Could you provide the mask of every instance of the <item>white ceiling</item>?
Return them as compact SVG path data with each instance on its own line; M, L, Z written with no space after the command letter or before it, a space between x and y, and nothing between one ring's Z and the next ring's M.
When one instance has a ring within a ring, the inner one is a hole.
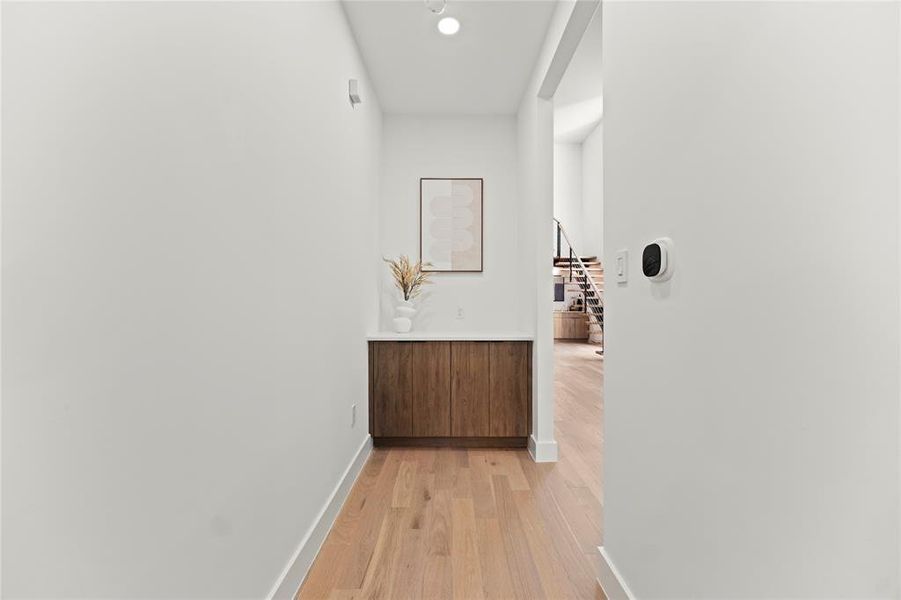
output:
M555 4L554 0L448 0L445 12L440 16L428 11L423 0L344 0L343 5L383 111L394 114L515 114L538 56ZM446 16L456 17L461 23L460 32L454 36L443 36L436 30L437 21Z
M555 142L581 143L595 128L602 118L603 106L601 68L602 38L601 10L598 10L585 33L554 95Z

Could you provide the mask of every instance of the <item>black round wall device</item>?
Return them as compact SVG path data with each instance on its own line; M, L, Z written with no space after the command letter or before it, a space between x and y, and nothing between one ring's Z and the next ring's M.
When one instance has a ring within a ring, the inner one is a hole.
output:
M668 280L671 277L673 268L672 251L672 243L670 239L665 237L656 239L646 245L643 250L642 255L642 270L644 275L653 281L659 282Z
M642 256L642 264L643 274L647 277L655 277L659 275L661 271L662 250L660 243L654 242L645 246Z

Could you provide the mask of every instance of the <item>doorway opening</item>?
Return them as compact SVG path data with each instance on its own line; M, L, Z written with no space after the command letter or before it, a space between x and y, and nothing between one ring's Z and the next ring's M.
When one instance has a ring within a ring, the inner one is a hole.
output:
M602 29L599 7L581 38L553 96L554 148L553 222L549 266L553 270L554 292L553 314L554 348L554 395L555 437L558 443L560 462L570 464L583 487L582 500L594 509L589 513L597 518L594 537L601 546L603 418L604 334L604 302L602 130L603 103L601 71Z

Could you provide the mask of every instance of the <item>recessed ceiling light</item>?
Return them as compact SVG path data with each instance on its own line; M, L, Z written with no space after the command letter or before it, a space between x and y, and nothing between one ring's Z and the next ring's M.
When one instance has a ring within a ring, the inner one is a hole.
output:
M460 30L460 22L456 19L452 17L444 17L438 23L438 30L443 34L448 36L455 35Z
M436 14L442 14L446 8L447 0L424 0L427 8L432 12Z

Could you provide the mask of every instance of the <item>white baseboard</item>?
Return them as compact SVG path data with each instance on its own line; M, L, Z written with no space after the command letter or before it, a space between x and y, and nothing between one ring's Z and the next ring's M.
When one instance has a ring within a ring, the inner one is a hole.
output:
M530 435L528 442L528 451L535 462L556 462L558 459L558 446L556 440L542 441L540 442L535 439L534 435Z
M348 466L329 498L318 514L316 519L298 546L295 552L267 597L270 600L293 600L299 589L348 496L351 489L369 456L373 445L371 435L367 436L354 458Z
M608 600L635 600L635 597L610 558L603 546L598 546L601 557L601 566L598 581Z

